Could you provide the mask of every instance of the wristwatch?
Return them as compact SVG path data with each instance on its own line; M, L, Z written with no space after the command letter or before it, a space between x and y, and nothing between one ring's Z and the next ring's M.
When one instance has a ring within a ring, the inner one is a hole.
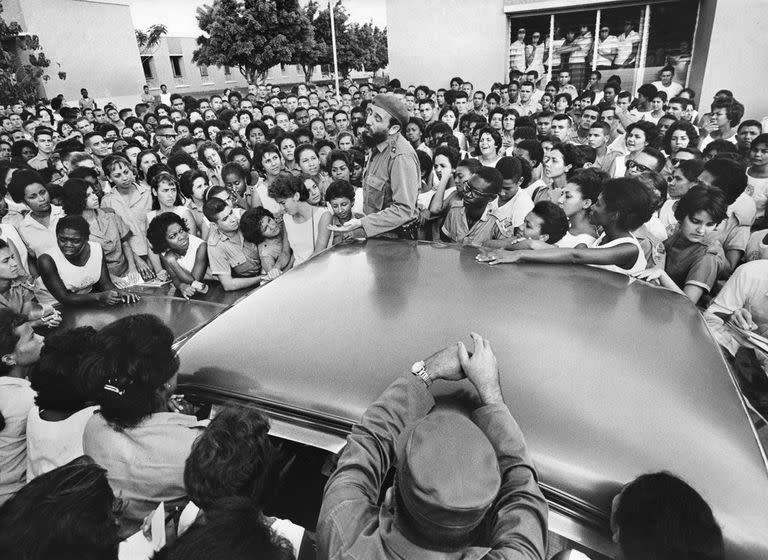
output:
M421 360L414 363L411 367L411 373L421 379L425 384L427 388L433 383L426 371L425 362Z

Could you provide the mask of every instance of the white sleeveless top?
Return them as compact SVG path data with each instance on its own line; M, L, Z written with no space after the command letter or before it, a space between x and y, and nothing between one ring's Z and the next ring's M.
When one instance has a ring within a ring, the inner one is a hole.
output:
M86 423L100 407L89 406L73 414L64 420L53 422L41 419L39 407L35 406L29 412L26 429L27 441L26 478L27 482L40 475L66 464L72 460L83 455L83 435Z
M185 255L182 257L177 257L177 262L181 268L192 274L195 263L196 255L198 249L203 242L202 238L189 234L189 245Z
M89 241L90 251L90 256L87 262L82 266L76 266L66 259L57 244L49 247L44 253L49 255L55 263L60 277L66 288L71 292L81 294L90 293L94 284L100 280L101 274L103 255L101 245L95 242Z
M286 214L284 218L284 222L289 244L294 253L295 261L295 265L300 264L308 259L313 253L315 249L314 245L318 231L320 219L328 210L313 207L312 212L312 218L302 223L295 222L293 216ZM329 245L333 237L329 236Z
M629 237L618 238L603 245L600 244L606 234L601 234L590 247L596 249L604 249L617 246L623 244L631 244L637 247L638 251L638 256L633 266L629 269L624 269L616 265L589 265L599 268L627 275L634 274L645 270L647 263L643 250L636 238L631 233Z

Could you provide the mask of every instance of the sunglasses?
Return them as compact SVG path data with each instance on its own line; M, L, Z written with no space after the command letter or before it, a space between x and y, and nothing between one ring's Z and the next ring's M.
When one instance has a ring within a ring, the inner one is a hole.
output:
M645 172L652 171L652 169L648 167L641 164L636 163L634 160L631 160L627 162L626 167L631 170L637 170L640 172Z

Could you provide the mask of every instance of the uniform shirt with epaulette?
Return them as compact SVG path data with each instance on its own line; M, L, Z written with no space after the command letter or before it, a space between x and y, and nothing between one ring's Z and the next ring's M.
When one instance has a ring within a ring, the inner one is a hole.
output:
M416 202L421 179L418 157L413 147L401 134L394 134L373 148L363 176L364 201L363 211L366 215L361 221L367 237L378 235L396 229L417 217Z
M257 245L244 240L241 232L236 231L229 235L225 234L212 224L207 240L209 265L212 275L238 275L233 273L233 269L241 264L248 263L259 271L261 267Z

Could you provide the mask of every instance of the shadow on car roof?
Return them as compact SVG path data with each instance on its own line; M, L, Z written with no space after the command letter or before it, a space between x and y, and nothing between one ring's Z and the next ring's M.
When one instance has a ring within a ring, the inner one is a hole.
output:
M475 262L475 248L425 243L372 240L333 247L241 301L195 334L180 350L182 386L246 399L280 415L315 424L318 430L347 431L394 378L407 373L413 362L476 331L490 339L499 361L505 400L524 432L552 507L606 528L611 499L621 485L648 471L669 470L692 484L712 506L724 530L730 558L767 558L768 552L768 478L765 459L727 366L695 307L682 296L596 268L558 265L511 265L492 267ZM437 382L435 392L446 395L455 385Z

